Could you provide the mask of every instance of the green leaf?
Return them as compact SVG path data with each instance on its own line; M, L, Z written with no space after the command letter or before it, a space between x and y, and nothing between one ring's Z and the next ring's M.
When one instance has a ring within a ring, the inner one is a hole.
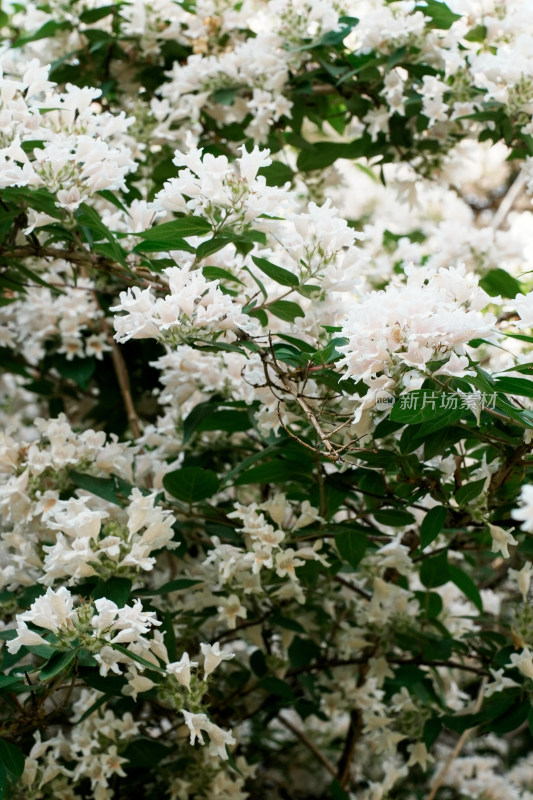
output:
M286 700L290 701L294 700L294 694L289 684L276 677L271 676L264 678L260 681L259 686L265 691L271 694L273 694Z
M374 516L377 522L381 524L396 527L400 527L412 524L415 522L415 517L408 511L401 509L384 509L374 512Z
M464 37L467 41L480 43L484 41L486 37L487 33L487 27L482 24L478 24L471 29Z
M60 354L55 354L49 359L48 363L59 372L62 378L74 381L83 391L87 388L96 368L96 361L93 357L87 358L74 358L69 360L64 356Z
M89 9L82 12L79 17L80 21L87 24L91 24L98 21L103 18L113 13L117 6L113 5L107 5L99 8Z
M426 547L437 538L445 523L447 514L447 510L442 506L435 506L427 512L420 526L420 545L422 549Z
M495 381L495 389L499 392L514 395L533 397L533 381L526 378L512 377L497 377Z
M350 800L350 796L342 787L338 780L334 779L330 785L329 790L329 795L331 796L331 800Z
M280 611L276 609L274 609L269 616L269 623L272 625L278 626L284 629L293 631L299 633L305 634L305 629L300 623L293 619L282 615Z
M485 479L482 479L469 483L461 487L455 494L455 498L459 506L467 505L470 502L476 499L482 493L485 482Z
M22 687L26 688L22 679L21 675L0 675L0 690L8 688L12 688L18 684Z
M229 106L233 105L233 103L238 92L238 88L221 88L214 91L212 95L213 100L218 103L222 105Z
M298 277L289 271L275 265L263 258L253 256L252 259L255 265L264 273L281 285L292 287L297 287L300 281Z
M249 430L252 426L248 412L246 411L234 409L219 409L210 414L207 418L200 422L197 428L198 432L207 431L221 431L229 433L242 432Z
M47 681L70 668L77 656L77 650L73 650L68 652L63 652L54 654L43 667L40 672L39 675L41 681Z
M304 317L304 313L300 306L295 302L283 300L278 300L271 303L269 303L267 307L269 311L277 317L288 322L294 322L296 317Z
M123 607L127 602L130 596L132 587L132 581L127 578L114 576L106 580L101 580L97 582L90 594L92 599L95 600L104 597L116 603L118 607Z
M185 467L166 474L163 479L163 485L167 492L174 497L183 502L191 504L212 496L218 491L220 482L215 472L198 467Z
M429 588L433 588L446 584L450 578L449 575L449 568L447 560L447 549L438 554L430 557L422 561L420 572L420 579L423 585Z
M367 155L371 149L372 143L370 136L366 134L359 139L347 144L342 143L320 142L314 144L308 149L301 151L298 157L297 164L299 170L303 171L324 169L332 164L338 159L344 158L351 159L361 158Z
M5 769L9 773L15 778L20 778L23 772L25 764L25 759L24 755L19 748L6 740L0 739L0 763Z
M162 742L154 740L144 737L131 741L122 755L128 759L135 768L152 768L169 755L171 748Z
M66 21L60 22L49 20L36 31L35 32L19 38L10 46L15 47L21 47L29 43L45 38L53 37L59 31L72 30L72 23Z
M126 254L113 235L102 221L98 213L90 206L83 202L76 213L76 217L79 224L87 227L109 242L111 249L111 256L129 272L131 272L126 260Z
M109 502L120 506L121 503L116 493L116 486L113 478L107 478L97 477L71 470L69 474L70 478L76 486L97 496Z
M179 241L184 237L195 236L206 236L211 230L211 225L207 220L201 217L191 216L186 216L156 226L146 231L135 235L140 237L146 241L163 243L172 246L172 242Z
M148 668L153 671L160 672L158 673L166 674L165 670L157 665L155 665L142 657L124 647L118 643L110 642L110 646L114 649L120 652L124 655Z
M313 640L296 636L293 640L288 649L288 654L290 663L293 668L303 667L318 659L321 654L320 648Z
M345 530L335 533L335 541L340 557L347 561L355 570L365 554L367 545L367 539L365 535L360 532Z
M287 165L278 161L274 161L269 166L261 168L258 172L258 176L265 176L267 186L282 186L288 182L292 182L294 175L293 170Z
M489 270L479 282L479 284L489 295L494 296L502 295L506 297L514 299L516 295L522 292L522 287L518 280L501 268Z
M226 280L244 285L242 281L227 270L220 267L212 266L206 266L202 268L202 272L204 276L208 280Z
M437 718L431 718L425 721L422 737L424 743L428 749L435 743L442 730L442 722Z
M141 591L137 591L135 594L151 596L157 596L179 591L190 588L195 585L203 583L203 580L193 579L186 579L180 578L168 582L156 589L146 589Z
M424 388L401 395L392 408L389 417L391 421L406 423L412 425L430 421L440 427L441 422L445 424L451 420L451 415L456 415L459 410L464 414L464 409L447 408L446 404L451 404L454 397L451 393L438 393Z
M267 674L268 668L264 654L259 648L253 651L250 657L250 666L254 673L260 678Z
M295 480L299 480L303 476L308 476L312 466L309 462L292 460L293 459L277 459L265 463L242 472L234 482L235 485L242 485L256 483L282 483Z
M416 10L421 11L426 17L430 17L434 27L441 29L449 29L455 21L460 19L461 16L452 12L445 3L434 0L424 0L424 3L416 6Z
M192 253L196 253L195 249L191 246L183 239L169 236L167 239L147 239L139 243L133 248L133 252L136 253L167 252L171 250L177 250Z
M475 584L468 574L455 565L449 565L448 569L450 579L468 598L476 606L480 612L483 612L483 606L481 596Z

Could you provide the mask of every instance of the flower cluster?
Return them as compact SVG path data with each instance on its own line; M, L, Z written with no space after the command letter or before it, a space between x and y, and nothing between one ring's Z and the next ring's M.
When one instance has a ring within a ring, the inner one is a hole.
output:
M296 797L377 800L434 796L532 800L531 745L526 729L533 697L532 568L533 494L533 256L533 69L530 1L426 0L238 0L135 0L113 3L102 0L30 0L0 14L4 43L0 57L0 660L0 781L6 798L109 800L130 796L201 800Z

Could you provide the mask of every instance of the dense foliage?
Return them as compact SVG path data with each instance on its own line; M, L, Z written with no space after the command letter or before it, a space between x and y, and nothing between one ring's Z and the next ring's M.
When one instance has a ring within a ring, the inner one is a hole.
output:
M33 799L308 800L531 800L533 796L533 641L530 593L533 546L533 255L533 2L527 0L161 0L28 0L0 11L0 418L0 602L2 606L0 696L0 797Z

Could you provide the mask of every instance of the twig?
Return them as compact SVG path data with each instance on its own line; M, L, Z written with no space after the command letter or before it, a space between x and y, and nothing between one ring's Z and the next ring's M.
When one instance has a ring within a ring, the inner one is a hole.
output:
M373 598L369 593L355 585L343 578L338 575L334 576L334 581L344 586L368 601L369 601Z
M279 721L295 735L316 757L330 773L335 779L337 776L337 771L334 766L329 760L314 744L306 735L304 732L299 729L290 721L280 714L278 714Z
M495 232L501 225L502 225L516 200L521 192L526 182L525 174L521 171L520 171L501 202L493 218L491 226Z
M452 763L458 756L467 740L468 736L473 729L471 728L465 730L461 735L456 745L452 751L425 800L433 800L441 786ZM484 690L487 679L486 677L482 680L474 709L474 713L478 712L482 704Z
M356 745L361 735L363 724L363 719L361 711L356 708L350 712L350 723L343 750L341 757L339 761L337 777L339 784L344 789L350 778L350 770Z
M141 431L138 417L132 399L130 381L125 362L119 347L110 330L105 315L101 320L103 329L106 334L111 350L112 361L129 422L132 433L136 440L140 437Z

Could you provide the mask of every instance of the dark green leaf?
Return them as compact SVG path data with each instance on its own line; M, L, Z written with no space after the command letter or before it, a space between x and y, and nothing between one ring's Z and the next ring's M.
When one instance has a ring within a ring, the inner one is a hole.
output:
M142 657L131 651L119 644L114 642L110 642L110 646L114 649L120 652L124 655L133 660L154 671L165 674L165 670L160 667L155 665Z
M295 302L283 300L278 300L268 304L267 309L277 317L288 322L293 322L298 317L304 317L304 313L300 306Z
M318 659L321 653L320 648L313 640L296 636L289 647L288 652L290 663L293 668L303 667Z
M69 360L64 356L60 354L56 354L50 358L50 365L55 368L64 379L74 381L82 389L86 389L96 369L96 361L93 357L87 358L74 358Z
M529 397L533 397L533 380L525 378L513 377L497 377L495 383L495 389L500 392L512 395L516 395Z
M217 476L213 471L197 467L185 467L166 474L163 479L163 486L169 494L185 503L194 503L214 495L218 490L220 482Z
M201 217L191 216L185 216L156 226L146 231L135 235L152 242L161 242L170 244L174 241L178 241L184 237L195 236L203 236L208 234L211 230L211 225L207 220Z
M139 768L152 768L169 755L171 748L162 742L153 740L143 737L130 742L122 755L128 759L132 767Z
M445 407L450 403L453 396L449 393L438 393L426 389L422 389L402 394L391 409L390 417L391 421L406 423L412 425L430 421L435 422L439 421L449 425L450 415L457 409Z
M302 150L298 156L297 165L299 170L303 171L324 169L332 164L338 159L344 158L351 159L361 158L367 155L370 151L372 143L369 135L365 134L364 136L348 144L325 142L319 142L312 145L310 149Z
M183 590L202 583L203 581L196 579L185 579L181 578L170 581L164 584L160 587L156 589L146 589L135 593L150 596L162 595Z
M483 606L481 596L477 587L468 574L455 565L449 565L448 568L450 580L459 588L478 609L481 613L483 610Z
M271 694L273 694L286 700L290 701L294 699L294 694L289 684L274 676L263 678L258 685L265 691Z
M439 718L431 718L425 721L422 737L424 743L428 750L435 743L442 729L442 724Z
M491 296L503 295L504 297L513 298L523 290L518 280L501 268L488 271L479 282L479 285Z
M294 175L294 173L290 167L282 162L275 161L267 167L262 168L258 171L258 175L265 177L267 186L282 186L288 182L292 182Z
M300 623L293 619L282 615L278 609L272 611L269 617L269 623L282 628L304 634L305 633L305 629Z
M7 741L0 739L0 763L6 770L9 773L16 778L18 778L22 775L25 763L25 757L18 747Z
M250 666L253 671L258 677L262 677L267 674L268 668L265 657L262 651L258 649L253 651L250 657Z
M113 13L117 6L113 5L107 5L99 8L89 9L82 12L79 17L80 21L87 24L91 24Z
M116 493L116 486L113 478L101 478L71 470L69 476L75 485L84 490L104 499L109 502L118 505L122 505Z
M73 651L58 653L54 654L43 667L40 672L39 675L41 681L46 681L67 670L69 670L76 658L77 654L77 650L71 650Z
M275 265L263 258L253 256L252 259L255 265L264 273L278 283L285 286L296 287L299 285L299 278L288 270ZM271 306L269 310L273 310Z
M206 266L202 268L202 272L204 276L207 280L226 280L237 283L244 284L239 278L235 277L232 273L227 270L220 267L212 266Z
M96 584L94 588L90 593L93 600L105 597L116 603L118 607L123 607L127 602L130 596L132 587L132 581L127 578L114 576L104 581L100 580Z
M448 582L449 578L449 568L447 560L447 550L423 560L420 569L420 579L423 585L428 588L432 588L440 586Z
M422 11L425 16L431 18L433 26L440 29L449 29L455 21L460 19L461 16L452 12L445 3L434 0L425 0L420 5L416 6L416 10Z
M247 470L241 473L238 478L234 481L235 485L242 485L254 483L283 483L288 481L301 479L302 476L308 475L313 466L307 462L288 459L283 460L277 459L265 463Z
M407 525L413 524L415 520L414 516L409 512L402 509L385 509L374 512L374 516L377 522L381 524L396 527L401 527Z
M459 506L467 505L470 502L477 498L482 492L485 483L485 479L481 479L462 486L455 494L455 498Z
M420 526L420 545L422 549L428 546L439 534L443 527L446 520L447 510L442 506L435 506L427 512Z
M335 542L340 555L347 562L355 569L356 569L365 554L367 545L367 539L365 535L360 532L345 530L335 533Z

